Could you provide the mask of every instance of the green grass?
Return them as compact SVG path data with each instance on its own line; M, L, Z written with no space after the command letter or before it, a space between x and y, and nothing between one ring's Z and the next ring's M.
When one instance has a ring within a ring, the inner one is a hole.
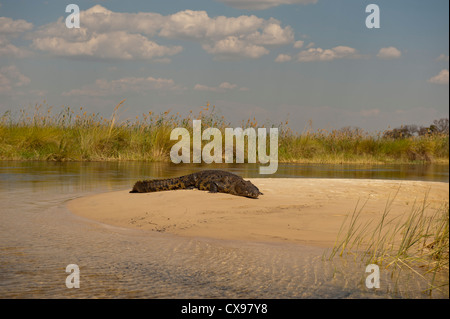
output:
M100 114L88 113L82 108L74 110L69 107L64 107L55 112L52 107L37 104L33 110L22 110L17 114L7 111L0 118L0 159L7 160L89 161L113 161L128 160L151 161L170 161L170 148L176 141L170 141L170 131L176 127L184 127L192 132L192 119L201 119L203 129L207 127L218 127L223 134L225 127L233 127L208 104L196 116L190 111L188 115L183 117L179 114L173 114L169 111L159 114L147 113L133 119L118 121L119 113L125 102L121 101L114 109L110 118L103 118ZM336 130L330 132L322 130L314 131L310 129L301 133L296 133L289 128L288 123L258 125L256 119L241 122L241 127L279 127L279 162L316 163L364 163L368 164L389 163L448 163L449 153L449 136L436 134L402 139L383 138L383 132L373 134L357 129Z
M334 247L326 257L330 260L338 256L346 258L350 255L360 258L366 264L376 264L392 271L391 278L397 271L408 271L428 283L428 289L423 292L430 295L436 289L448 294L449 284L448 280L449 264L449 209L448 202L441 207L433 210L427 205L427 193L422 202L415 202L410 211L401 216L392 217L391 206L396 197L387 200L385 209L379 218L365 223L360 222L361 213L364 209L364 205L358 208L359 202L353 213L348 215L341 226Z

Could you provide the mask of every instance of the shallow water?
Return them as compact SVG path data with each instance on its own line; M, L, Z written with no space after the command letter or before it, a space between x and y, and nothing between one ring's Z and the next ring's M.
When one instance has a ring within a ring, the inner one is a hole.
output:
M410 280L408 273L402 274L394 283L387 272L381 272L381 288L375 290L365 287L365 266L357 261L336 259L332 262L323 260L324 249L293 244L275 244L179 237L165 233L140 231L114 227L83 219L70 213L65 207L67 201L84 195L130 188L135 181L140 178L177 176L202 167L188 168L168 164L146 163L54 163L31 162L0 162L0 298L428 298L421 292L427 285L419 280ZM406 174L411 179L448 181L448 166L418 169L393 167L280 165L277 177L333 177L390 178L402 178ZM77 264L80 269L80 289L67 289L65 282L68 275L65 271L68 264ZM246 165L226 168L248 177L256 176L259 167Z

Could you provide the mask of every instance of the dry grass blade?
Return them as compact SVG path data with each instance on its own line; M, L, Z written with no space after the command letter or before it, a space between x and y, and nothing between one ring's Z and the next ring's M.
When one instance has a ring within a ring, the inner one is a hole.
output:
M428 191L424 196L423 200L420 205L415 201L410 211L405 213L403 217L394 217L389 220L389 213L396 195L388 199L384 211L376 223L374 228L370 229L367 224L363 226L357 222L363 208L357 210L357 205L348 223L348 215L343 222L329 259L337 255L341 256L352 254L360 256L363 263L368 264L374 263L380 266L384 264L384 269L392 269L392 278L396 269L411 272L422 280L426 280L430 288L426 290L430 295L435 288L448 293L449 249L449 208L448 203L437 209L431 215L428 200ZM364 247L364 251L358 251L359 247ZM357 251L351 250L357 246ZM439 282L436 281L439 274ZM442 282L443 277L447 279Z
M114 109L114 110L111 117L109 129L108 134L108 139L110 138L112 130L113 130L116 120L117 113L120 108L122 105L126 100L127 99L124 99L118 103Z

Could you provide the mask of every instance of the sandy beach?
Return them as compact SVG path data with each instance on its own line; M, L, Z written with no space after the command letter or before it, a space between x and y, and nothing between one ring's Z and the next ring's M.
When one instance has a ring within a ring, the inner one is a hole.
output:
M427 213L431 214L448 201L449 187L447 183L434 182L385 180L336 179L303 179L259 178L250 180L265 194L256 199L252 199L220 193L214 194L197 190L181 190L139 194L129 193L129 189L83 197L68 202L68 208L75 214L103 223L116 226L170 233L182 236L195 236L212 238L272 242L287 242L326 247L333 246L341 225L347 215L353 213L356 207L360 208L364 204L360 217L362 222L375 219L384 212L388 200L395 198L390 208L390 217L399 216L411 212L413 205L420 206L427 194Z

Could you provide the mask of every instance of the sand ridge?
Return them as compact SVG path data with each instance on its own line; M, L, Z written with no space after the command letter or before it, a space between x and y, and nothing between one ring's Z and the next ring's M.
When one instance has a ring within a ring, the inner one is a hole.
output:
M181 190L139 194L131 193L127 190L98 194L73 200L68 203L69 210L78 215L104 223L116 226L172 233L183 236L194 236L224 239L277 242L289 242L326 247L333 246L340 227L345 217L364 204L361 216L363 222L380 216L384 211L387 201L395 197L391 209L390 216L401 215L411 211L413 205L419 205L427 195L427 211L431 214L445 203L448 203L449 184L440 182L352 179L255 178L250 180L265 194L256 199L252 199L221 193L214 194L197 190Z

